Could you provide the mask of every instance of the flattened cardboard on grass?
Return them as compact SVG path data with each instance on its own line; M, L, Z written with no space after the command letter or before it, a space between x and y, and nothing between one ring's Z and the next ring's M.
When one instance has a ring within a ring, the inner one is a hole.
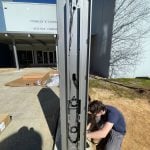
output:
M22 77L13 81L9 82L4 85L14 87L31 86L44 85L45 85L46 82L49 77L49 72L45 73L32 73L25 75Z
M0 114L0 134L1 134L3 130L7 127L11 120L11 116L7 114Z

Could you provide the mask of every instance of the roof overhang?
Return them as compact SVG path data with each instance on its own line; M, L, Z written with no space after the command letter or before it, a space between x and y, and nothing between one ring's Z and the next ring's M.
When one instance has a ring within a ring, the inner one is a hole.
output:
M16 44L22 44L35 45L40 44L46 46L51 45L55 45L56 43L56 34L36 34L20 33L0 33L0 43L8 44L12 44L13 39L14 40Z

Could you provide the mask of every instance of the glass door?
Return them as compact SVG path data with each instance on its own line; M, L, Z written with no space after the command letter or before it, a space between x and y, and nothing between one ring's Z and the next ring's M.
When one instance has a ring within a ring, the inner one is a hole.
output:
M44 64L48 64L48 52L43 52L43 54Z
M37 51L37 63L39 64L43 64L43 55L42 51Z
M54 57L52 56L54 56L53 53L54 52L49 52L49 60L50 64L53 64L54 62Z

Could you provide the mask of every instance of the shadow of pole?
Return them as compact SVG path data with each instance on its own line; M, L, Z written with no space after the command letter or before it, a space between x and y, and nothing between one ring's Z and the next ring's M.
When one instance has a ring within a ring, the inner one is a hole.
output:
M5 139L1 142L0 143L0 150L42 150L42 139L40 134L32 128L28 129L28 127L23 126L25 127L20 128L17 133L11 135Z
M49 128L51 134L53 138L54 143L55 145L55 140L58 126L59 122L60 105L59 98L50 88L43 88L39 91L38 96L38 98L42 108L44 114Z

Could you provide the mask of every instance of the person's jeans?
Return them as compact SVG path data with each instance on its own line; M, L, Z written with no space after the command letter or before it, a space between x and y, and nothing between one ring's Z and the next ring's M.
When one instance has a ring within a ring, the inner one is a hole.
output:
M109 137L105 146L104 150L121 150L121 145L124 137L125 136L120 133L112 129L110 133Z
M120 133L112 129L106 138L101 140L100 144L97 146L97 150L121 150L121 145L124 137L125 136Z

